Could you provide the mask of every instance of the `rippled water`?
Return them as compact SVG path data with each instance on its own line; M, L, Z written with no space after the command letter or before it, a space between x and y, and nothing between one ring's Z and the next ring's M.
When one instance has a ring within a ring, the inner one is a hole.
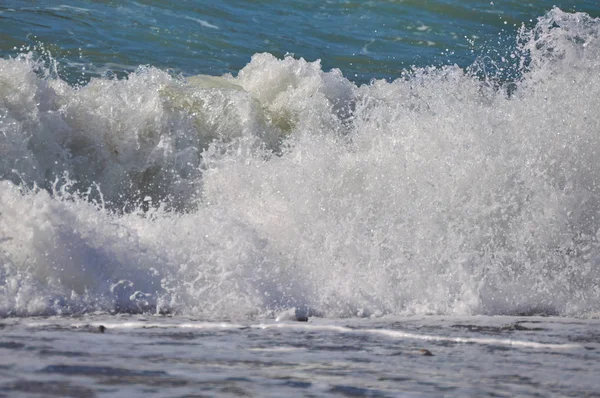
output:
M332 321L312 319L309 323L278 322L250 323L206 323L183 318L165 318L130 316L95 316L72 319L30 319L26 321L3 320L0 339L0 393L9 396L69 396L73 397L114 396L300 396L394 397L399 396L594 396L598 393L599 350L598 322L567 318L469 317L441 317Z

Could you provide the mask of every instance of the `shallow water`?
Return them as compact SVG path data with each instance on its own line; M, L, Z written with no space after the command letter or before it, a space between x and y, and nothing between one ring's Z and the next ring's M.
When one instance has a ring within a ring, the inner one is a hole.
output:
M59 318L6 319L1 323L0 346L0 394L11 397L44 395L81 397L122 396L314 396L390 397L395 396L596 396L600 387L598 379L600 342L597 330L600 321L549 317L410 317L369 320L328 320L312 318L307 323L290 321L254 323L209 323L181 317L87 316L73 319Z

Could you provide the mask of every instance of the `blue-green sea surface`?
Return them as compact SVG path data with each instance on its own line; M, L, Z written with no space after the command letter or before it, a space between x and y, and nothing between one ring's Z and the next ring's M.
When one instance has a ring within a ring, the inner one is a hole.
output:
M366 82L374 78L395 79L401 71L414 65L422 67L456 63L463 67L471 65L476 57L489 53L503 53L513 44L517 29L523 24L530 27L555 5L566 11L579 11L600 17L600 5L595 1L543 1L525 2L513 0L491 1L410 0L364 1L269 0L253 1L226 0L222 1L86 1L75 1L11 1L0 3L0 57L13 56L29 46L41 43L57 59L64 78L73 83L109 71L118 75L133 71L140 65L150 65L163 69L168 68L186 75L236 73L247 63L253 54L267 52L279 57L289 53L313 61L321 58L324 69L338 68L352 81Z

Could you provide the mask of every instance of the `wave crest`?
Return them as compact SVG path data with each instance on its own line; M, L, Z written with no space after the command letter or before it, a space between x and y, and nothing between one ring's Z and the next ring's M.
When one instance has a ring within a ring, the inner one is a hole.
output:
M289 308L330 317L414 313L591 315L599 307L599 164L597 160L600 95L599 21L584 14L570 14L554 8L531 30L521 30L514 55L521 75L508 91L456 66L419 69L392 82L380 81L357 87L336 70L324 73L319 63L258 53L237 76L176 78L156 68L142 68L124 80L94 79L84 87L71 87L60 79L39 76L39 66L29 55L0 61L0 202L0 313L5 316L100 311L173 311L212 319L272 315Z

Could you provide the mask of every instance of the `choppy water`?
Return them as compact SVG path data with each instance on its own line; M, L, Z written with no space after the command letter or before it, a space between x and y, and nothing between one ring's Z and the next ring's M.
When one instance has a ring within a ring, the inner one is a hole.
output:
M167 6L161 2L51 4L14 2L0 6L0 298L2 360L0 394L85 396L152 393L158 396L182 396L199 387L207 394L268 394L385 396L400 392L459 396L498 393L533 395L592 395L599 386L595 381L596 320L600 306L600 135L600 20L596 3L551 4L424 2L228 3ZM189 341L162 353L172 369L144 358L159 355L161 344L179 339L188 319L194 319ZM440 337L434 371L416 351L430 339L406 335L413 332ZM100 339L99 348L117 355L120 366L90 349L90 339ZM539 322L530 315L545 315L543 331L520 329L521 322ZM400 366L416 375L396 380L384 370ZM292 365L263 366L273 351ZM140 314L145 314L166 333L141 327ZM460 366L466 362L483 371L485 384ZM285 328L277 319L310 318L310 322ZM321 344L289 345L304 338L326 340ZM201 347L223 347L223 358ZM107 326L109 334L92 334L100 323ZM539 364L553 364L553 370L540 375ZM237 363L238 347L249 362ZM139 352L121 349L126 345L140 345ZM266 373L286 374L284 382ZM446 326L462 322L475 328ZM505 339L532 343L511 345Z
M281 59L287 52L309 60L321 59L325 70L339 67L350 80L362 83L374 78L396 79L402 70L413 65L421 67L456 63L462 67L470 66L476 57L488 52L503 54L513 41L517 29L523 24L532 27L538 17L543 15L555 5L568 12L581 11L596 17L600 15L600 7L595 0L561 1L539 0L532 3L514 0L490 1L471 0L465 1L437 0L356 1L352 0L317 1L313 0L207 1L168 2L149 0L135 2L89 1L8 1L0 5L0 55L14 55L22 47L43 43L58 60L62 78L74 83L87 80L92 75L109 73L121 76L136 69L140 65L149 65L190 75L201 74L220 75L227 72L235 74L246 65L253 54L267 52Z

